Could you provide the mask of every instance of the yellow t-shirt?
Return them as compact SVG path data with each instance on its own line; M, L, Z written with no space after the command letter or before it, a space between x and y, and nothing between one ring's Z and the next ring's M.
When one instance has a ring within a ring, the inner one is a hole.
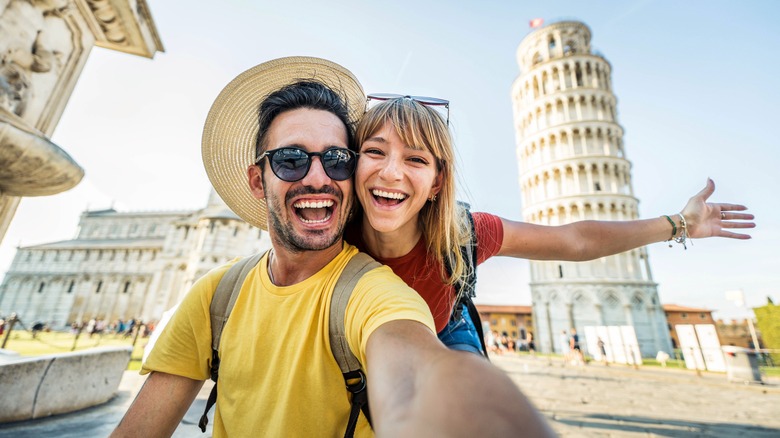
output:
M340 274L357 249L345 243L342 252L318 273L298 284L286 287L277 287L270 282L267 272L267 256L249 273L222 334L220 348L219 390L214 419L214 437L275 436L280 437L343 436L349 416L350 406L342 375L331 351L328 331L331 295ZM211 350L210 303L219 280L234 262L214 270L196 282L158 339L140 373L158 371L199 380L208 379ZM425 302L385 265L365 274L356 285L346 309L345 332L350 347L366 369L366 343L372 332L384 323L395 320L414 320L425 324L435 333L433 319ZM374 436L371 428L361 414L355 436Z

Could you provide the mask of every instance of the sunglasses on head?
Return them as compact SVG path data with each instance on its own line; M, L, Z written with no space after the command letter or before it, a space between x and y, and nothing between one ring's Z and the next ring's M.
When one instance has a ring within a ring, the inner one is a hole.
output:
M264 152L257 159L256 164L259 164L267 156L272 172L280 179L287 182L295 182L301 180L308 174L314 156L319 157L323 168L327 176L333 180L340 181L349 179L355 171L358 154L351 150L344 148L332 148L322 152L309 152L297 147L285 147Z
M431 97L405 95L389 93L376 93L372 94L369 94L366 101L368 105L371 100L384 101L402 98L405 99L409 99L419 103L425 106L437 106L446 108L447 112L446 122L449 123L449 106L450 102L448 100Z

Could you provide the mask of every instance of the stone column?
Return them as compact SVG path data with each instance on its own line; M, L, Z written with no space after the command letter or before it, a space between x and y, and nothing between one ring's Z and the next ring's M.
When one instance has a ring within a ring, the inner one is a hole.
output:
M61 116L91 50L95 45L151 58L163 48L145 0L5 0L0 3L0 241L4 235L12 219L21 197L51 195L73 188L82 178L85 172L65 151L49 140Z
M653 338L655 349L656 351L660 351L664 348L661 344L660 340L659 335L658 325L656 319L656 312L657 306L651 305L647 307L648 318L650 319L653 334L654 334ZM672 353L671 351L667 353Z
M631 304L625 304L624 307L624 313L626 318L627 324L627 325L634 326L633 315L631 309Z

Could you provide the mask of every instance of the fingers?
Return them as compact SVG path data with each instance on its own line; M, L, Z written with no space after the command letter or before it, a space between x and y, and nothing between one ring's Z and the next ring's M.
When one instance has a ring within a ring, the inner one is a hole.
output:
M721 212L738 211L742 211L747 210L747 207L743 205L737 204L717 203L719 204L713 204L713 205L718 207L719 208Z
M754 215L747 213L737 213L731 212L721 211L721 220L754 220Z
M709 178L708 179L705 188L695 195L695 197L702 197L705 202L713 193L715 189L715 185L713 180Z
M756 224L752 222L722 222L721 227L722 228L739 228L743 229L750 228L755 228Z
M720 237L736 239L741 240L746 240L751 239L751 236L746 234L736 233L728 231L723 230L717 235Z

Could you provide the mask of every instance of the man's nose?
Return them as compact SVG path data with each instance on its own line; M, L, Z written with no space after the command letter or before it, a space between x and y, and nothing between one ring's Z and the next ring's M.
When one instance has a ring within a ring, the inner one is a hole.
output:
M310 158L312 161L308 172L305 177L301 181L301 183L307 186L315 187L315 188L324 186L331 183L331 178L326 173L320 156L314 156Z

